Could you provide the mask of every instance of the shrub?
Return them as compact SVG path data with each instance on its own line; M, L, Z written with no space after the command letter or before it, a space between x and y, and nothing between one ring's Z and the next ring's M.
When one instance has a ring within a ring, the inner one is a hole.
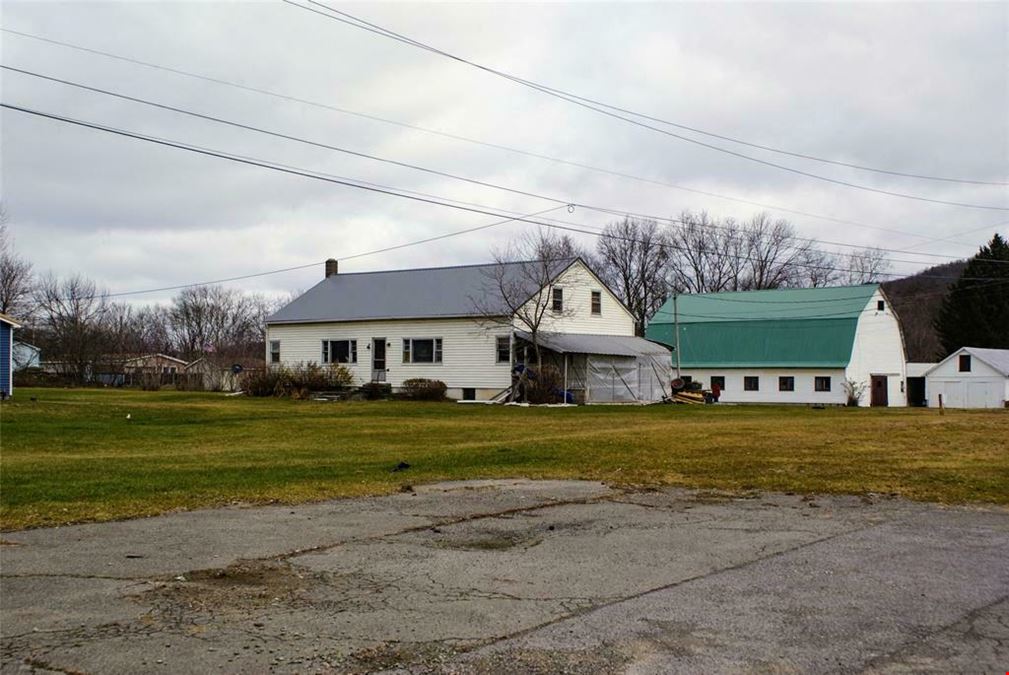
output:
M556 366L545 365L540 369L529 372L524 388L526 401L532 404L542 404L563 402L563 377L561 372Z
M419 400L436 401L444 399L447 388L444 382L438 380L434 380L422 378L415 378L404 381L402 394L404 398L411 400Z
M379 400L391 397L391 384L380 382L369 382L362 385L359 391L365 400Z
M353 376L347 368L341 365L321 365L309 363L294 367L280 366L263 370L251 375L245 379L246 392L253 396L267 396L290 397L300 399L307 398L312 392L340 390L348 388L353 383Z
M846 395L846 405L849 407L858 407L866 389L866 384L863 382L858 382L848 379L842 385Z

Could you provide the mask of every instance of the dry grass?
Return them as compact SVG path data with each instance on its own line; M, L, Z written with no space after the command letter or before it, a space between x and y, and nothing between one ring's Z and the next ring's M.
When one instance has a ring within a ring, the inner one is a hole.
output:
M936 410L699 406L513 408L413 402L323 403L224 397L218 394L87 390L18 390L16 399L0 406L0 526L6 530L71 522L116 519L233 502L294 502L397 491L403 484L452 479L511 477L594 479L629 485L676 485L710 489L853 493L895 493L920 501L1009 503L1009 411L949 411L941 417ZM404 472L390 471L401 460L412 466Z

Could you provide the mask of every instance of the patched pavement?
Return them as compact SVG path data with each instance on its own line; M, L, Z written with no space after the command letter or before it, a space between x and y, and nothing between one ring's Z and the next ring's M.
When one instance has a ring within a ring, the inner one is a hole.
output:
M629 491L589 482L508 480L443 483L391 496L298 506L239 507L179 513L149 519L5 533L0 551L0 654L3 672L183 673L336 672L460 673L597 672L1004 672L1009 664L1009 511L994 507L943 507L878 496L838 497L766 494L731 495L685 490Z

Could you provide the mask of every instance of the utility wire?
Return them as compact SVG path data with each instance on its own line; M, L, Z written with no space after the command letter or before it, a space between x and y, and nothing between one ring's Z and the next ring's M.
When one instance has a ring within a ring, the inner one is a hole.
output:
M499 144L489 142L398 121L285 94L157 64L129 57L7 28L0 28L4 32L55 45L175 74L314 107L468 143L574 167L603 174L674 189L771 210L794 214L862 228L894 233L922 239L916 246L941 241L967 246L962 242L948 238L927 236L902 230L867 224L852 220L833 217L708 191L635 175ZM968 233L955 233L955 237ZM998 227L1004 222L991 226Z
M378 156L334 145L270 130L137 97L16 67L0 64L0 68L20 74L92 92L237 128L371 160L386 163L468 183L565 205L572 202L564 199L500 185L393 159ZM576 204L583 208L616 216L628 215L686 225L684 220L607 208L586 204ZM956 256L880 248L890 253L912 253L919 256L949 259L956 259ZM798 238L812 244L817 243L854 248L865 248L858 245L847 243ZM707 223L700 226L705 228L726 229L721 226ZM911 264L921 264L920 261L894 260ZM853 254L836 253L852 257Z
M758 149L794 157L855 169L889 175L935 181L978 185L1009 186L1009 182L956 178L914 173L909 173L829 159L805 153L791 151L708 131L617 106L599 100L581 96L564 90L542 84L482 65L442 50L325 4L316 0L305 0L311 4L350 20L342 22L404 43L437 54L543 92L566 97L589 104L602 106L608 109L706 136ZM288 4L312 11L312 9L289 0L284 0Z
M584 101L557 90L487 67L398 34L313 0L307 0L314 5L343 16L338 16L289 0L282 0L288 4L333 20L437 54L499 76L554 97L607 116L687 142L719 152L760 164L825 182L884 195L944 205L987 210L1009 211L1009 207L1005 206L969 203L938 199L877 188L817 174L766 160L659 128Z
M499 217L505 214L489 210L465 206L404 193L391 188L379 188L349 180L332 178L302 169L297 169L246 157L238 156L202 147L146 135L11 104L0 102L0 107L30 115L134 139L252 166L256 166L288 174L372 192L455 209ZM565 226L525 217L513 217L512 221L530 223L558 230L582 233L598 237L637 242L633 238L597 232L589 229L570 226ZM788 264L802 268L853 272L858 270L793 261ZM936 278L957 279L962 277L927 275L918 275L923 278ZM966 280L983 281L999 278L979 277ZM748 256L732 255L738 259L755 260ZM897 273L879 273L885 276L903 276ZM663 243L663 247L677 249L678 247Z

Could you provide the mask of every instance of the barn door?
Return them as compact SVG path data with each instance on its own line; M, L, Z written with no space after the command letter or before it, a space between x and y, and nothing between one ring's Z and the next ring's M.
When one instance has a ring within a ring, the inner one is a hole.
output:
M871 375L871 388L870 405L874 407L879 406L884 407L888 406L888 378L884 375Z

